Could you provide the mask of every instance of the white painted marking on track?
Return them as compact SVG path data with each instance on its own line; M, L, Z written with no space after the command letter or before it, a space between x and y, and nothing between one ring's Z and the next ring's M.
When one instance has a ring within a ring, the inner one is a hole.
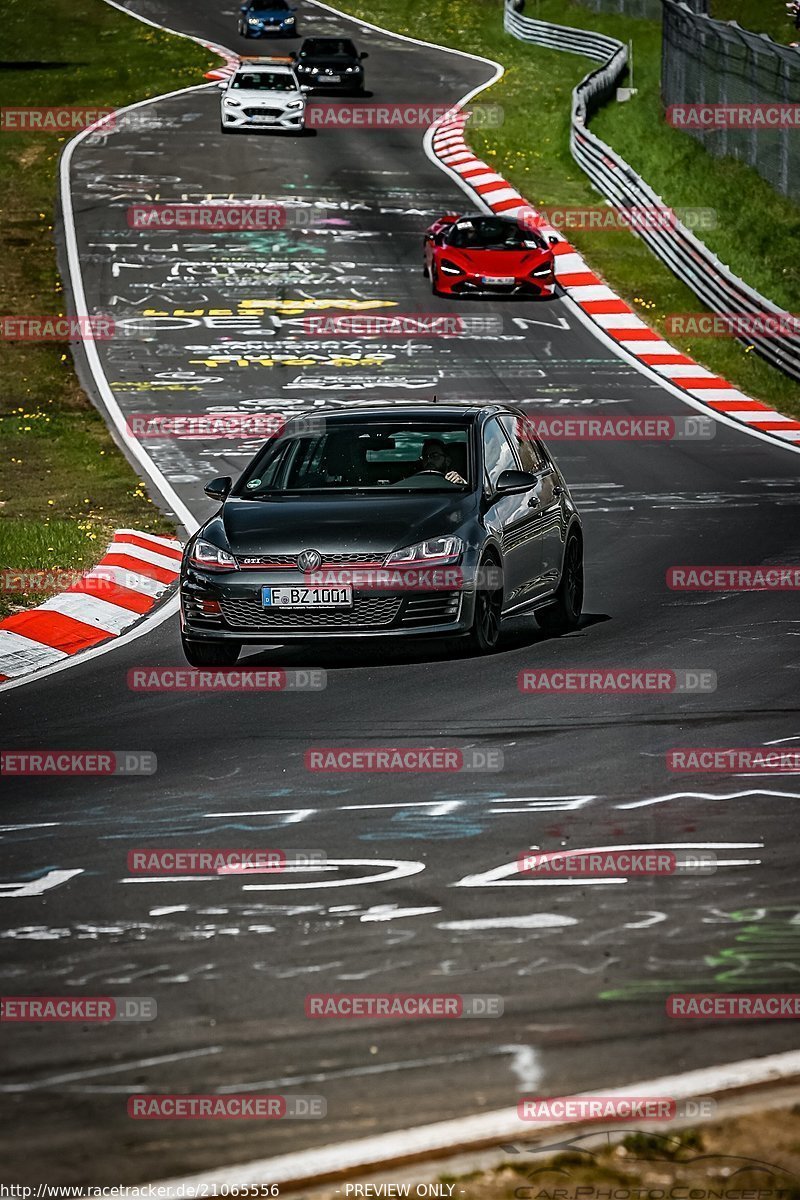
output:
M0 1084L0 1093L11 1093L30 1092L50 1088L83 1079L112 1074L194 1058L221 1053L224 1046L218 1045L193 1050L151 1057L107 1066L91 1067L84 1070L49 1076L33 1082ZM125 1091L133 1090L126 1086Z
M410 860L354 859L327 859L327 866L388 866L387 870L350 879L329 880L298 883L246 884L242 890L249 891L270 890L274 891L342 887L373 883L409 877L425 870L426 863ZM311 867L306 869L313 873L319 869Z
M37 879L20 882L0 883L0 899L17 899L38 896L60 886L79 874L83 873L83 869L54 869L46 872Z
M384 905L373 906L360 916L360 921L365 923L384 922L413 916L433 914L442 910L437 906L409 908L401 908L395 904L386 904Z
M475 931L505 929L537 929L566 927L577 924L577 919L563 914L535 913L518 916L480 918L468 920L460 920L437 923L437 928L446 930L471 932Z
M800 799L800 793L766 789L747 789L726 793L718 793L691 791L679 791L632 802L615 805L618 810L630 810L683 799L700 799L712 801L720 801L746 798L751 797L769 797L793 799Z

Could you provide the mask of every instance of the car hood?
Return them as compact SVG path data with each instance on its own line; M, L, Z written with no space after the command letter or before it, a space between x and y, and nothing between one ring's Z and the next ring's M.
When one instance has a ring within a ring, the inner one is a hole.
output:
M285 103L300 98L304 98L304 94L299 89L290 91L274 91L263 89L238 89L228 91L224 94L248 104L255 104L260 101L267 102L271 105Z
M475 493L421 494L417 492L388 495L371 493L348 497L316 494L308 497L285 497L261 501L232 498L225 502L220 512L204 527L203 536L236 555L294 554L308 548L331 554L383 554L425 539L455 534L474 512L478 501Z
M266 10L252 11L244 15L246 19L273 20L284 20L293 15L292 13L284 9L264 9Z
M445 246L440 249L440 257L449 257L460 265L464 265L477 272L496 275L523 274L550 257L550 252L545 249L503 250L488 250L484 249L468 250Z

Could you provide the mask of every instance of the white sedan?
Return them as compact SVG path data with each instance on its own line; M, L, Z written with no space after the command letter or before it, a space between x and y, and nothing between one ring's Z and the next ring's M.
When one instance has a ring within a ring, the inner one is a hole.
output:
M226 133L236 130L263 128L302 131L305 127L306 96L291 65L272 62L240 64L229 81L219 84L223 92L221 99L221 130Z

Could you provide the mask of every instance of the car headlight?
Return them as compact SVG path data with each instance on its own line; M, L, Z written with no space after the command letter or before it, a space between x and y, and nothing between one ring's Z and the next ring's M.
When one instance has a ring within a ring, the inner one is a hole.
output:
M296 110L304 107L305 103L305 99L297 99L290 102L286 105L287 110Z
M243 104L240 100L226 96L224 98L224 103L231 106L239 107Z
M553 265L549 263L545 263L535 268L530 274L533 276L544 276L552 274L553 270Z
M262 25L262 20L258 18L248 18L248 24L255 26Z
M294 24L295 20L295 16L288 16L283 20L282 24Z
M312 74L318 74L319 72L319 67L314 66L310 68Z
M225 571L238 569L235 558L228 552L202 539L198 539L195 543L189 561L193 564L212 571Z
M430 564L435 561L441 563L455 563L460 560L463 549L463 544L460 538L448 536L424 541L411 546L394 551L387 557L385 565L396 564L406 565L420 563Z
M454 263L444 258L439 265L442 273L449 275L457 275L463 273L462 268L459 267Z

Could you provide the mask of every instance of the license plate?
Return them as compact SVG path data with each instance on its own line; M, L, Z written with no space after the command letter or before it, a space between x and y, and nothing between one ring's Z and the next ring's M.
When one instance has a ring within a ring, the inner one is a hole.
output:
M500 286L513 286L515 282L515 277L482 277L482 282L487 285Z
M324 82L337 83L341 82L341 75L330 75L324 77Z
M259 114L252 117L251 120L258 123L273 124L276 120L275 116L269 115Z
M262 603L265 608L352 608L352 587L321 587L291 586L274 587L264 586L262 590Z

